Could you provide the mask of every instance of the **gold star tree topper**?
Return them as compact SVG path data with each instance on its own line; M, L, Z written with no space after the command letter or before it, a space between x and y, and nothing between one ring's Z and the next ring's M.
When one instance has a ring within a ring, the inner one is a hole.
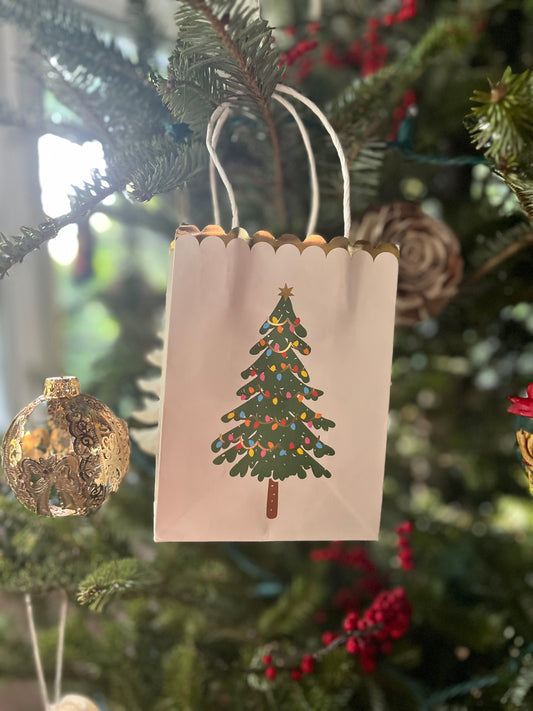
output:
M283 297L286 301L289 297L293 296L293 288L295 287L290 287L285 283L284 287L283 288L279 288L279 295Z

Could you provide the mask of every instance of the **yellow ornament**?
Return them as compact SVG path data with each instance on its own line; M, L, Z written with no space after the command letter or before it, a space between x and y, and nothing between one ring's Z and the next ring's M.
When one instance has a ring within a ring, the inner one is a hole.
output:
M49 707L49 711L100 711L98 706L93 701L86 697L75 694L70 694L65 696L56 704Z
M130 447L126 422L114 415L108 407L92 396L81 393L78 379L73 377L46 378L44 393L22 410L12 421L5 435L2 446L3 468L9 484L20 502L29 509L41 515L54 516L85 515L101 506L109 491L116 491L128 470Z

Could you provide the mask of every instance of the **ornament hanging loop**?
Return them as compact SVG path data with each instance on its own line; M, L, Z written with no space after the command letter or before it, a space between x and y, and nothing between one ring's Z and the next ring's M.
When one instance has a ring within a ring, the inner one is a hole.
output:
M35 665L37 674L40 693L44 711L48 711L52 708L49 701L41 657L39 649L37 633L34 620L32 599L30 593L25 593L24 598ZM64 642L66 623L68 608L68 600L65 590L60 591L61 596L58 629L58 639L56 651L56 664L54 688L54 706L60 702L64 651Z

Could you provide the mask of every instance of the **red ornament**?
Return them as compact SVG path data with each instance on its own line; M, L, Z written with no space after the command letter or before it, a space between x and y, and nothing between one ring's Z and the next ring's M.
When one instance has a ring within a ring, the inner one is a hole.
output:
M512 404L508 409L509 413L527 417L533 418L533 382L527 387L527 397L525 398L514 396L509 396L508 398Z

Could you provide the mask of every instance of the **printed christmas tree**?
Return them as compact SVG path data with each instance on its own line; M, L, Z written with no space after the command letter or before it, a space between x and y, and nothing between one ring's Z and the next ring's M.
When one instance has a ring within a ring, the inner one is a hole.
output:
M210 446L215 453L226 449L213 460L216 465L237 460L230 470L230 475L243 477L249 473L260 481L268 477L267 518L276 518L278 511L278 482L294 475L304 480L310 470L315 477L330 478L331 474L317 459L334 454L334 450L322 441L317 431L334 427L335 423L309 407L305 401L316 401L324 392L309 385L309 375L298 355L308 356L312 349L303 339L308 333L295 315L291 300L293 288L286 285L280 289L280 300L260 329L261 338L250 350L250 354L258 356L251 366L241 373L242 379L249 381L237 391L242 404L221 417L223 422L235 423L233 429L219 436Z

